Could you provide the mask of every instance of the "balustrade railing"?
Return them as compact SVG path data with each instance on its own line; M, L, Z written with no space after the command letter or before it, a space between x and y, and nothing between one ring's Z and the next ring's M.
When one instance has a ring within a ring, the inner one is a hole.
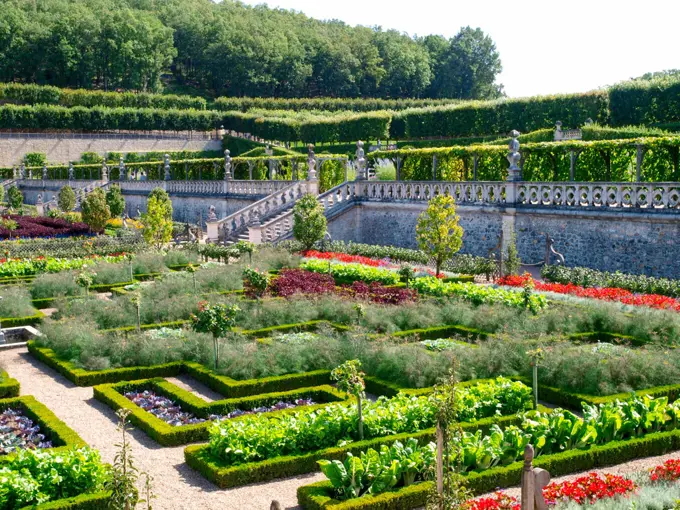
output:
M253 195L268 195L284 189L292 184L294 181L286 180L229 180L227 184L228 193L232 194Z
M544 182L522 182L517 184L517 204L544 207L561 207L638 210L657 210L680 211L680 183L566 183Z
M428 201L434 196L442 194L453 196L457 203L492 204L500 204L505 203L506 181L444 182L416 181L365 181L360 184L361 191L360 195L362 199L370 201L402 201Z

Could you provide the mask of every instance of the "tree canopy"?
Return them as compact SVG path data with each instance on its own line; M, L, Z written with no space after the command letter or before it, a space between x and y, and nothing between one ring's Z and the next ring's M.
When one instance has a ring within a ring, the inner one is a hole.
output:
M297 12L258 6L252 7L233 0L216 3L209 0L55 0L5 0L0 15L0 80L30 82L67 87L160 91L165 88L175 92L205 95L288 97L390 97L495 98L503 89L495 81L501 69L500 59L492 40L479 29L464 28L450 41L441 36L413 37L397 31L360 26L352 27L340 21L317 21Z

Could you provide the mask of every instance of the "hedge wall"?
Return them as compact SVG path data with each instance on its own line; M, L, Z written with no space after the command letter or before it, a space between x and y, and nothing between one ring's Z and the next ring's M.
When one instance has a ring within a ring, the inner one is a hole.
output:
M680 431L652 433L640 438L614 442L584 450L571 450L556 454L536 457L533 465L547 470L553 478L565 475L624 463L635 459L665 454L680 449ZM307 510L315 510L323 508L339 510L386 510L394 508L408 509L423 506L434 482L425 482L375 496L364 497L342 502L334 500L331 483L326 481L298 488L298 503ZM493 468L485 471L466 473L467 486L476 496L499 489L520 485L523 462L516 462L511 465Z
M647 124L659 124L680 121L680 79L673 79L667 78L647 81L630 81L615 85L609 91L612 125L617 126Z
M555 143L525 143L521 148L523 158L521 162L524 181L570 181L570 151L577 153L574 180L581 182L600 181L631 182L636 180L637 145L641 145L645 151L641 169L641 180L649 182L680 181L680 137L675 136L641 138L629 140L574 141ZM488 181L506 180L507 148L503 146L485 145L473 145L447 148L385 151L374 152L368 155L369 160L401 158L401 180L432 180L433 155L437 157L437 179L449 181L473 180L474 176L473 156L478 156L477 180Z
M509 132L514 129L524 132L553 127L556 121L561 120L566 126L581 126L588 117L599 123L605 124L609 116L609 101L605 91L582 94L559 95L489 101L471 101L452 106L405 110L395 114L391 127L390 139L441 137L474 136Z
M319 403L306 408L316 409L323 407L329 403L342 400L347 397L330 386L311 387L290 391L261 394L243 398L229 399L207 402L184 390L162 379L153 379L119 383L114 385L100 385L93 388L95 398L116 410L123 408L131 410L130 422L146 432L150 437L163 446L175 446L209 439L209 430L212 425L211 421L196 424L177 426L170 425L141 408L124 396L124 392L136 389L149 389L178 403L185 411L191 412L198 417L207 419L211 414L227 413L236 409L247 410L266 405L270 406L278 402L304 398L310 398ZM267 413L276 415L290 413L297 409L289 409Z
M453 99L391 99L369 98L263 98L243 97L219 97L214 102L214 107L219 110L226 111L237 111L246 112L253 109L271 110L316 111L320 110L327 111L346 111L363 112L383 110L400 110L412 108L453 104L461 101Z
M6 83L0 83L0 99L29 105L40 104L60 105L70 107L80 106L87 107L101 106L114 107L148 108L171 109L191 109L206 110L207 101L199 97L145 93L121 92L107 92L94 90L58 88L53 86L44 86L32 84Z

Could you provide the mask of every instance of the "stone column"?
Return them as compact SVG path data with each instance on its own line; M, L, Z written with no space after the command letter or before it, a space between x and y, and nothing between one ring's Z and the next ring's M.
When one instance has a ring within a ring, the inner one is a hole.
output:
M171 180L170 163L170 159L169 154L165 154L164 157L164 180L167 181Z
M520 134L518 131L514 130L510 133L512 139L509 145L509 152L507 158L510 164L508 171L506 187L506 203L511 207L517 202L517 192L518 184L521 180L521 170L518 164L521 160L520 145L518 138Z
M577 154L574 150L570 150L570 181L574 182L575 178L575 168L576 164Z
M433 163L432 180L435 181L437 180L437 156L435 155L433 155Z
M225 156L224 171L225 169L224 176L224 180L228 181L233 179L231 178L233 178L231 170L232 168L232 161L229 150L225 150L224 154Z
M477 181L478 179L478 156L477 154L473 154L473 181Z
M308 159L307 163L308 167L307 182L307 191L314 196L317 196L319 193L319 185L317 176L316 165L317 164L316 159L314 152L314 147L311 143L308 147Z
M19 176L22 180L26 178L26 168L24 163L22 162L20 166L19 172Z

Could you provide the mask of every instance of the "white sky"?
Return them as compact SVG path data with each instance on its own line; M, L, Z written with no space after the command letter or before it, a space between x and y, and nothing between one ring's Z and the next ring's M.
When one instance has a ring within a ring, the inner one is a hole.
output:
M268 0L268 6L299 10L316 19L339 19L351 25L379 25L386 29L391 28L414 35L440 34L451 38L463 26L479 27L494 40L501 57L503 68L499 81L505 85L506 94L515 97L556 93L588 91L649 72L680 67L680 0L447 0ZM247 4L260 4L265 2L248 0Z

